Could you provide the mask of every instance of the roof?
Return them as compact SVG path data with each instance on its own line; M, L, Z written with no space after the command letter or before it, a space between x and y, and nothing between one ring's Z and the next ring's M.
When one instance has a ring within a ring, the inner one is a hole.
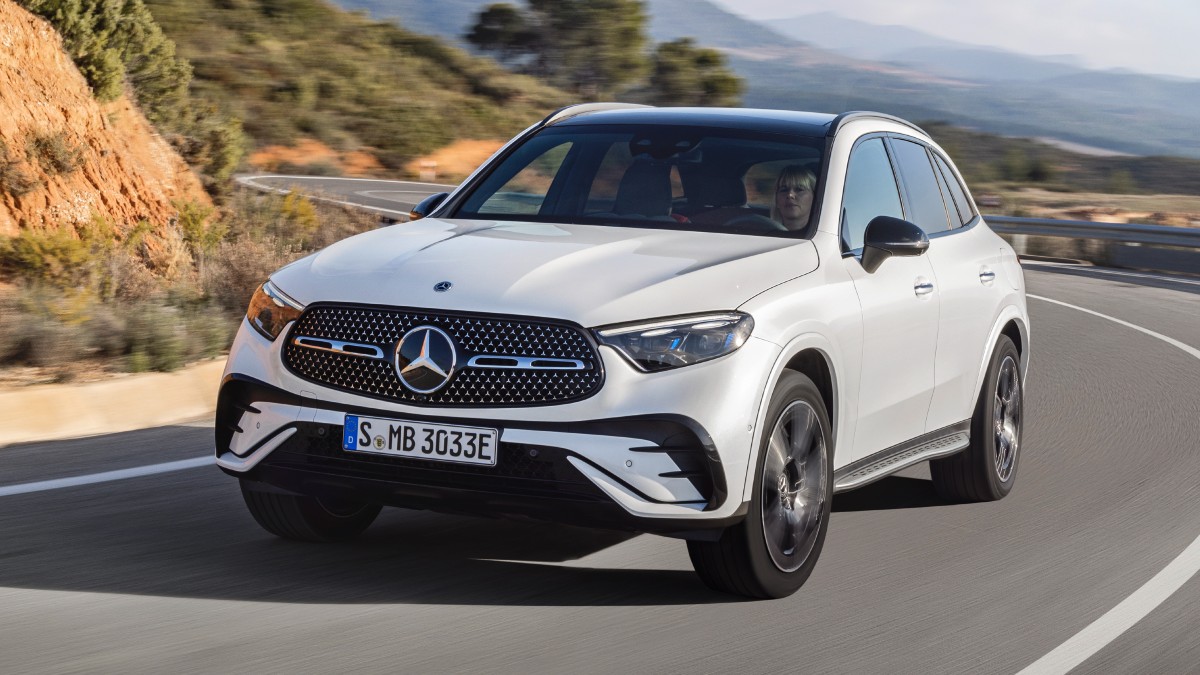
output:
M858 111L835 114L766 109L622 106L615 104L587 104L558 111L544 121L555 126L566 126L604 124L668 124L688 126L733 127L768 133L782 133L818 137L834 135L842 125L854 119L869 118L884 119L907 126L925 135L924 131L907 121L881 113Z

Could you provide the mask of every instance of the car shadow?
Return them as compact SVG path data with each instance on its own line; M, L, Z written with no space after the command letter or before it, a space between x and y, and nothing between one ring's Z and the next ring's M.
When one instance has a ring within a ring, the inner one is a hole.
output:
M835 495L832 505L832 512L849 512L923 508L950 505L938 496L931 480L899 476L891 476L860 488Z
M236 481L210 466L169 473L0 498L0 587L289 603L453 604L521 606L611 606L686 605L739 602L743 599L709 590L689 568L682 541L550 524L465 517L386 508L378 521L354 542L317 544L281 540L260 529L245 508ZM211 429L175 427L170 435L177 444L210 443ZM96 439L102 445L165 440L161 429L155 434L120 434ZM618 544L624 548L611 556L604 553ZM53 444L38 449L53 453Z

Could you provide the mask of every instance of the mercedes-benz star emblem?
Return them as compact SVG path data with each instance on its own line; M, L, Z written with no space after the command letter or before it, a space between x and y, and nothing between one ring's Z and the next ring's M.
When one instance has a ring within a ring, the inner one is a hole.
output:
M432 393L444 387L450 380L456 365L457 354L453 341L444 331L432 326L421 326L408 331L397 344L395 355L395 367L402 384L411 391L422 394Z
M433 289L437 292L446 292L452 287L452 283L448 281L442 281L434 285Z

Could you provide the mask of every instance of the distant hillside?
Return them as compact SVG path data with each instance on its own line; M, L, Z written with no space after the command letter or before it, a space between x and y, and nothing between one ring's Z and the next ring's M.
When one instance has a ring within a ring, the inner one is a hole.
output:
M1200 160L1178 157L1096 156L1067 151L1032 139L1003 137L962 128L939 122L927 122L920 124L950 155L969 183L977 189L984 185L1040 183L1052 189L1081 192L1108 193L1200 195Z
M311 137L339 151L366 150L388 168L400 168L410 159L458 138L507 138L547 112L567 102L567 96L532 79L508 73L489 60L474 57L433 37L412 33L389 22L377 22L317 0L145 0L155 18L195 69L191 89L219 102L239 117L256 145L289 145ZM439 2L440 12L453 2Z
M843 17L833 12L819 12L771 22L775 30L793 39L860 59L907 64L943 76L988 80L1042 80L1053 77L1089 72L1075 63L1074 57L1034 57L992 47L984 47L946 39L904 26L874 24Z
M765 25L737 17L704 0L647 0L651 36L659 40L692 35L700 44L718 47L726 52L733 68L748 84L742 101L747 106L835 111L866 108L918 119L937 119L1008 135L1043 136L1139 155L1171 154L1200 157L1200 83L1176 81L1144 75L1089 71L1075 66L1067 59L1031 57L944 40L908 29L818 18L819 29L803 34L785 20ZM488 0L449 0L441 4L411 0L336 0L340 4L395 18L406 26L421 26L458 39ZM834 39L856 41L859 49L876 42L896 48L874 53L890 62L858 58L828 49Z

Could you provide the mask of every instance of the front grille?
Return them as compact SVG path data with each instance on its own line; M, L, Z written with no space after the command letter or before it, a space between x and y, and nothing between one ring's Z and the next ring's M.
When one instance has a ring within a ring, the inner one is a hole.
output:
M603 370L594 346L581 328L552 322L371 307L316 305L306 310L293 329L284 350L284 364L298 376L331 387L376 398L426 406L514 406L545 405L579 400L595 394L603 383ZM394 367L395 346L407 331L422 325L438 327L455 341L459 368L445 387L428 395L413 392L401 383ZM537 370L513 368L462 367L471 357L480 355L508 357L533 357L582 361L585 368L577 370ZM379 347L385 357L381 359L293 345L291 335Z

